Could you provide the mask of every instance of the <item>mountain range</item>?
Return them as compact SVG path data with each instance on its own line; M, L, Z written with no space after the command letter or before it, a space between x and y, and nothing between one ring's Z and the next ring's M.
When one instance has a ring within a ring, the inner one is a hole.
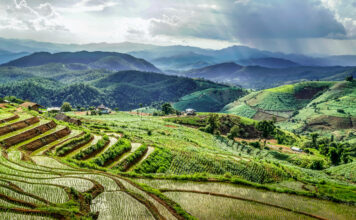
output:
M296 54L289 54L277 52L272 52L244 46L233 46L219 50L205 49L196 47L176 45L174 46L159 46L155 45L126 42L118 43L103 43L81 44L65 44L38 42L37 41L0 38L0 50L4 50L13 53L19 53L48 52L54 53L63 52L74 52L86 50L91 52L96 51L100 51L128 53L138 58L144 59L155 65L162 70L173 73L220 63L229 62L235 62L242 65L260 65L264 67L272 67L276 68L285 67L290 67L290 65L313 66L356 66L356 55L329 56L327 55L317 57L308 55ZM9 58L5 62L10 60Z

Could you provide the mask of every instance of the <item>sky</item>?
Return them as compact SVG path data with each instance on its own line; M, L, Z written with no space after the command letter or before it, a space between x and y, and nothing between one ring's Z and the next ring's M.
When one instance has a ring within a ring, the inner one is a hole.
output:
M22 39L29 39L46 42L82 44L103 42L116 43L127 41L139 43L162 45L187 45L207 48L218 49L234 45L244 45L265 50L321 55L356 54L356 0L0 0L0 37Z

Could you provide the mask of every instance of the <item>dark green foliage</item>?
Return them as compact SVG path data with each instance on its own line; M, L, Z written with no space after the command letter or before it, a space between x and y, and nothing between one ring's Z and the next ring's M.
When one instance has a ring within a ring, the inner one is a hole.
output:
M98 157L93 160L93 163L98 164L96 165L102 166L106 165L106 163L118 158L126 152L130 150L131 148L131 143L129 140L122 138L118 141L106 151Z
M258 122L256 127L257 129L258 130L262 132L262 136L263 138L267 138L273 135L274 135L275 131L275 126L273 122L274 121L268 121L265 120Z
M218 134L220 133L219 128L220 130L220 126L219 115L217 114L210 114L207 120L207 126L205 127L205 131L212 134Z
M340 156L341 156L337 149L333 147L329 148L329 150L328 155L330 159L333 164L338 165L340 162L340 158L341 160Z
M148 146L145 144L144 144L141 146L135 151L127 157L117 165L113 168L121 171L125 171L128 169L135 163L144 156L148 149Z
M250 142L250 145L255 148L261 148L260 142L256 141L257 142Z
M6 100L14 103L21 104L24 102L22 99L17 98L14 96L5 96L3 100Z
M59 106L64 102L70 102L74 107L78 105L82 107L96 106L103 104L111 108L118 107L123 110L127 110L136 109L141 102L144 106L148 106L155 101L160 103L177 101L181 97L190 93L210 88L229 88L226 86L207 81L167 75L149 72L129 71L123 71L116 73L109 72L106 70L90 70L90 73L76 70L70 70L62 66L55 68L56 64L47 64L53 67L48 70L42 71L43 66L27 68L25 70L39 76L37 77L33 76L22 80L16 80L3 84L0 83L0 97L11 95L38 103L44 106ZM21 71L23 69L15 68L11 72ZM0 82L3 80L0 69Z
M186 109L190 108L194 109L199 112L218 112L226 105L234 101L243 96L248 94L247 90L241 88L235 87L224 87L222 88L211 88L204 90L195 92L187 95L179 99L179 101L174 103L174 108L178 110L183 111Z
M64 156L65 155L69 152L73 150L76 146L81 145L86 143L92 138L91 134L87 133L85 135L71 140L60 147L56 149L56 155L60 156Z
M315 133L314 133L310 134L310 135L312 139L312 144L314 148L317 148L317 141L319 134Z
M77 160L82 160L92 155L93 154L97 153L105 148L109 142L109 140L108 136L103 136L103 138L98 141L95 145L91 145L91 146L81 151L73 157Z
M174 109L170 103L164 103L161 108L162 111L165 115L174 114L176 113L176 110Z
M154 152L136 168L135 169L134 171L138 173L164 173L169 169L173 156L172 154L169 150L161 148L156 148Z
M349 82L353 81L353 76L351 75L346 77L346 81L350 81Z

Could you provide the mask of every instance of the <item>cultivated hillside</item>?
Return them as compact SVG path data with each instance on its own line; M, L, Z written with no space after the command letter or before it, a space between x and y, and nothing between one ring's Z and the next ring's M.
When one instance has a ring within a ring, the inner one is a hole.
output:
M79 117L83 124L79 126L65 122L54 120L51 114L34 112L11 103L0 105L0 146L1 190L0 218L5 219L133 219L215 219L241 218L282 217L288 219L307 219L311 217L319 219L354 219L356 198L354 191L353 162L344 160L339 161L340 165L332 165L329 157L319 153L317 149L307 148L314 153L301 153L291 151L289 145L278 145L268 142L263 146L257 140L262 134L256 121L224 114L216 115L221 124L218 129L221 135L213 135L207 131L210 115L204 114L193 117L157 117L136 115L120 111L109 115L84 115L78 112L68 113L72 117ZM304 139L291 133L275 128L270 138L283 136L283 142L298 144ZM235 133L237 126L239 129L237 139L228 139L229 133ZM255 137L256 141L251 142L243 137ZM216 204L223 204L222 208L216 209ZM355 155L351 148L346 152Z
M223 112L235 114L259 120L267 119L271 120L275 117L280 122L279 125L286 129L302 133L321 130L332 131L347 129L355 129L356 112L354 110L356 101L355 97L356 87L355 81L351 82L344 81L340 82L305 82L254 92L224 107ZM350 133L347 130L346 133L337 136L344 136L348 139L353 139Z

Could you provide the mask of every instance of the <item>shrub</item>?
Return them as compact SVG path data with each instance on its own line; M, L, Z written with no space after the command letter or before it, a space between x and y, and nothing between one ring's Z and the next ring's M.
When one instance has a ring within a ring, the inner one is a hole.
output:
M67 112L72 111L72 105L71 107L70 103L66 102L64 102L61 107L61 109L63 112Z

